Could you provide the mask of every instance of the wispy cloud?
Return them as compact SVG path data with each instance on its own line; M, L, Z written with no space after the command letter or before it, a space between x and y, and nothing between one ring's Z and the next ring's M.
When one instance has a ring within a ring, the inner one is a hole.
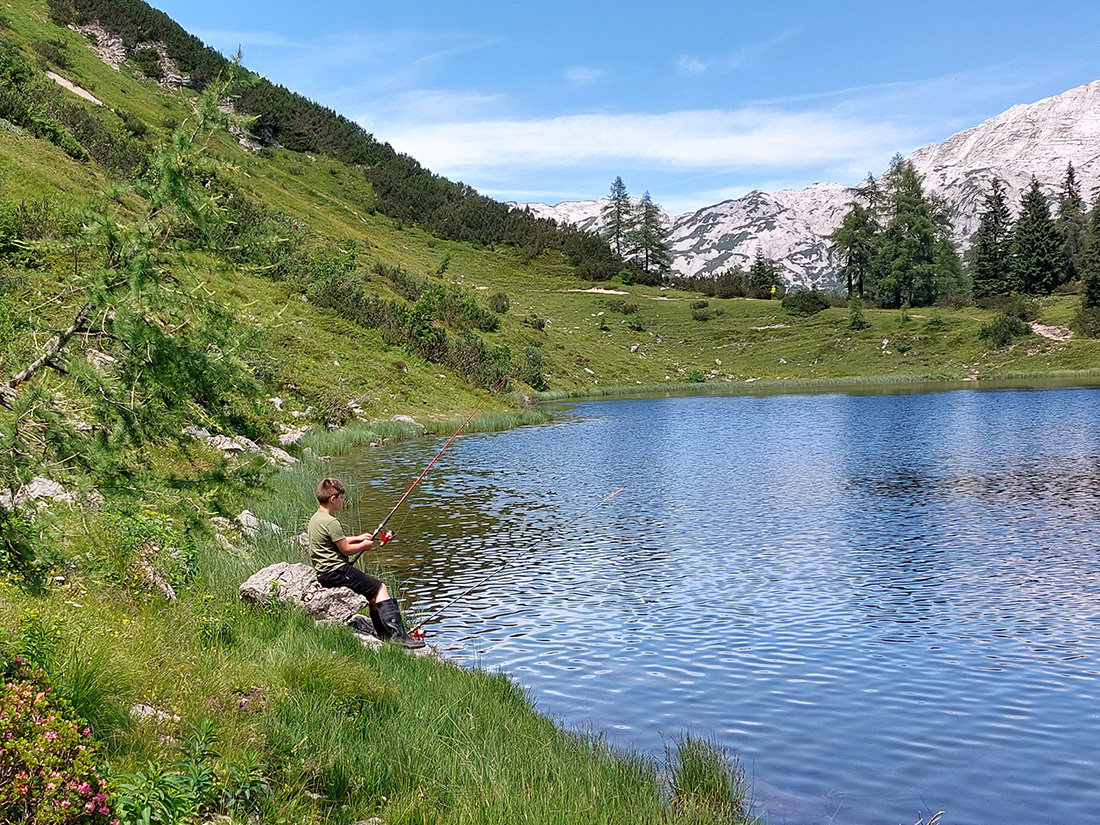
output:
M766 109L678 111L660 114L590 114L527 120L499 119L428 124L389 124L387 138L396 146L437 169L492 167L504 165L559 166L600 160L699 169L711 167L776 167L842 163L852 158L898 146L905 138L889 121L857 120L822 111L792 113Z
M604 70L594 67L586 65L575 65L566 68L563 73L563 77L567 80L575 84L585 86L590 85L602 79L605 75Z
M779 32L766 40L742 46L730 52L710 57L704 57L697 55L681 55L677 62L677 70L681 73L691 75L700 75L714 71L721 72L735 71L756 64L762 57L798 34L800 29L790 28Z
M202 30L197 30L193 33L206 44L223 52L241 47L255 46L262 47L297 48L304 47L306 43L295 43L281 34L265 31Z

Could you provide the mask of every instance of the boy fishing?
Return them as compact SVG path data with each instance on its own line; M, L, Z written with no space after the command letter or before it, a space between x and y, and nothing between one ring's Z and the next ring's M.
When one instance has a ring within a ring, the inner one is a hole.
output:
M342 525L336 516L344 504L346 491L342 483L336 478L324 478L318 485L316 493L319 506L309 521L307 529L311 562L317 572L317 580L324 588L346 587L369 599L371 620L379 638L398 642L408 649L422 648L426 644L421 640L410 636L405 628L397 601L391 597L385 584L379 579L356 568L350 558L372 548L373 542L369 533L346 536Z

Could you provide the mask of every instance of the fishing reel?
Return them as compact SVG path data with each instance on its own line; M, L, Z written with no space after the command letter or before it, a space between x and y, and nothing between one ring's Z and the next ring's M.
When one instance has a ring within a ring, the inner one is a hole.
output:
M381 530L378 534L378 538L379 546L383 546L395 537L395 533L390 530Z

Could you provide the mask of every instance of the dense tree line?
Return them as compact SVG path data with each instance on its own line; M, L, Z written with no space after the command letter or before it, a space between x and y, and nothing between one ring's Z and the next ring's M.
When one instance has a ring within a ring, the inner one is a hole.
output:
M376 193L375 209L396 220L419 226L441 238L484 244L504 243L521 247L532 257L549 248L562 251L581 276L602 281L618 271L613 257L601 243L576 237L576 232L523 210L513 210L465 185L433 174L414 159L397 151L338 113L263 78L254 77L235 92L238 109L255 117L250 129L264 145L279 145L293 151L323 154L360 167ZM229 68L230 62L160 12L140 0L49 0L51 16L60 24L97 22L120 35L130 51L150 42L164 42L168 54L188 76L190 85L199 90Z

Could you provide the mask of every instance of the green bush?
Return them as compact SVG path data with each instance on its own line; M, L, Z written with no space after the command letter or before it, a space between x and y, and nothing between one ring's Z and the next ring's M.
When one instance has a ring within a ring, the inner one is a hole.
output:
M132 65L148 78L155 80L162 80L164 75L159 52L154 47L144 47L134 50L129 59Z
M608 302L607 306L610 311L626 315L632 314L638 312L638 305L635 303L629 303L621 299L613 299Z
M247 816L255 812L266 793L262 768L258 758L253 752L246 752L240 763L224 765L216 748L220 740L216 725L208 719L190 726L190 734L180 746L178 759L167 766L149 762L145 770L119 777L114 802L119 820L124 825L187 825L202 817L235 813Z
M131 514L103 513L95 521L96 537L95 545L90 554L92 566L111 575L117 583L143 593L149 588L141 570L152 567L175 588L183 586L191 580L195 573L196 555L194 545L184 526L170 516L156 511L146 510Z
M692 309L703 309L709 307L709 301L706 299L699 299L692 301L690 305Z
M491 310L499 314L503 314L507 313L510 307L510 302L506 292L499 291L492 294L489 298L488 303Z
M1012 343L1016 338L1025 336L1031 333L1030 327L1026 321L1016 316L1005 314L1000 314L991 321L980 328L979 335L981 339L990 341L996 347L1005 347Z
M1093 338L1100 338L1100 307L1081 307L1075 315L1070 324L1073 331L1082 336Z
M534 347L528 346L525 351L526 360L518 374L518 378L529 385L533 389L540 392L546 391L550 388L544 373L545 367L545 361L541 352Z
M829 307L830 303L828 296L819 290L812 289L788 293L782 299L783 308L796 314L809 315L815 314Z
M528 326L536 330L541 331L545 329L546 324L546 320L532 313L523 318L523 323Z
M687 377L687 383L705 383L705 374L700 370L696 369L688 370Z
M35 536L31 521L15 510L8 510L0 505L0 575L10 577L22 586L31 591L39 591L43 586L49 567L37 554L35 548Z
M1038 309L1036 301L1028 296L1012 293L1012 294L992 296L978 300L977 305L983 308L1028 322L1036 320Z
M862 330L868 328L870 324L863 315L863 301L858 297L853 296L849 302L849 329L855 331Z
M692 312L692 318L697 321L709 321L715 317L714 311L709 309L694 309Z
M63 70L71 67L71 61L66 51L66 45L64 41L58 38L52 38L46 41L35 41L32 45L33 50L48 63Z

